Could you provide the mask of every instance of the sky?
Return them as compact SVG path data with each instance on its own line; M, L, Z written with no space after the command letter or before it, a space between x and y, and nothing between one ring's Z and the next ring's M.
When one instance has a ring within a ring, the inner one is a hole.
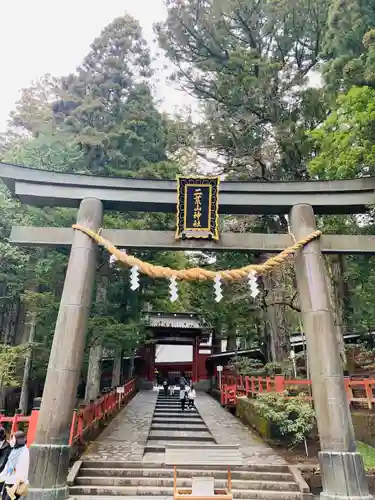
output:
M101 30L115 18L127 12L140 21L146 39L151 45L155 37L152 28L154 23L165 19L166 13L163 0L68 0L58 3L47 0L0 0L0 66L1 70L0 87L0 132L5 130L9 114L19 97L21 89L29 86L31 82L48 73L54 76L60 76L72 72L86 55L94 38L100 34ZM171 88L166 81L164 71L158 71L155 81L157 98L163 100L161 105L162 109L172 112L177 108L194 103L179 90ZM158 50L154 44L154 51Z

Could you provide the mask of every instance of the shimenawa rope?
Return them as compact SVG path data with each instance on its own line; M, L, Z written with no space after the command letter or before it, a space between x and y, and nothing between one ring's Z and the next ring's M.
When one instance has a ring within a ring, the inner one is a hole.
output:
M94 231L77 224L74 224L73 229L80 231L93 239L99 245L105 248L110 254L115 256L117 260L130 267L137 266L140 272L153 278L169 278L174 277L180 280L214 280L218 274L222 279L229 281L237 281L242 280L248 276L249 272L253 270L258 274L265 274L270 271L275 267L281 265L289 256L293 255L311 241L321 236L322 232L318 230L313 232L284 250L277 255L271 257L262 264L253 264L237 269L213 271L201 268L194 268L179 270L175 270L169 267L157 266L143 261L118 249L109 241Z

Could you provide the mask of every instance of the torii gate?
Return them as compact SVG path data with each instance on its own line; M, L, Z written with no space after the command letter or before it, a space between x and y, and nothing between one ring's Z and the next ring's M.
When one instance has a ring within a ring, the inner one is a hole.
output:
M28 498L34 500L59 500L68 498L67 478L69 458L68 438L85 343L85 337L95 275L97 254L95 242L83 233L69 228L13 227L10 240L13 244L28 246L71 246L69 262L58 315L34 444L31 448L32 465L30 474L31 486ZM326 280L326 271L321 253L375 253L375 237L325 235L312 241L295 256L295 268L311 374L313 394L321 446L320 459L323 483L323 497L331 499L352 498L370 499L362 458L356 451L356 443L344 385L343 374ZM103 210L166 212L176 212L176 181L108 178L49 172L0 163L0 177L20 202L37 206L79 207L76 223L96 231L102 226ZM375 200L375 177L344 181L280 182L222 182L220 190L220 214L288 214L291 231L298 241L316 230L315 214L343 214L364 213ZM112 241L114 245L127 248L157 248L163 250L251 250L271 253L280 251L292 243L290 234L223 234L219 242L186 240L175 242L174 233L161 231L103 230L103 236Z

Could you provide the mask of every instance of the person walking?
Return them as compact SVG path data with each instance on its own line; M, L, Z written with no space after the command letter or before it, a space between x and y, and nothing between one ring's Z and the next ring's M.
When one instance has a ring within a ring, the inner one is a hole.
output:
M7 462L9 455L11 451L11 447L9 443L6 438L6 432L4 428L0 426L0 473L2 472Z
M183 411L185 410L186 396L186 386L183 384L181 384L180 387L180 392L179 396L180 398L181 410Z
M169 386L169 393L171 397L174 396L175 390L175 385L173 381L172 381Z
M192 384L188 393L188 408L191 409L195 408L195 406L196 392L193 384Z
M181 373L180 380L179 378L179 383L180 387L182 385L187 386L188 384L188 383L184 375L184 373Z
M163 384L164 394L166 398L168 395L168 387L169 385L167 379L164 379Z
M3 470L0 475L0 483L2 483L0 491L2 490L2 500L12 500L20 498L27 495L29 467L29 451L26 445L26 438L25 433L20 430L13 434L10 440L11 451L4 469Z

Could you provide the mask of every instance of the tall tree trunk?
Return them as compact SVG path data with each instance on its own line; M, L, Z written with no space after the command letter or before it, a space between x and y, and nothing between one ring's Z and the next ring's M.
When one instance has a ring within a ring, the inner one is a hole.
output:
M88 368L86 385L85 396L85 404L89 404L91 400L95 400L99 396L100 392L101 370L101 365L102 355L103 351L101 343L101 339L98 339L96 343L90 347Z
M341 359L344 367L346 364L346 360L345 345L343 335L345 330L344 317L344 289L343 280L344 276L341 276L343 271L340 260L338 256L326 256L327 278L327 284L331 306L334 315L335 327L335 331L339 348Z
M134 367L135 355L133 352L130 357L129 374L129 379L133 378L134 374Z
M228 333L227 338L227 343L226 350L229 351L233 351L237 350L237 340L236 333L231 331L231 332Z
M212 354L217 354L222 352L222 338L221 325L219 321L215 317L212 327L212 336L211 340L212 346Z
M121 374L122 362L122 350L120 349L115 350L113 366L112 375L112 387L116 387L120 385Z
M85 403L88 404L91 400L95 400L100 394L101 371L102 354L103 354L102 340L99 332L98 336L93 342L90 348L89 355L89 360L86 384L85 397ZM98 312L104 309L104 305L106 300L107 288L107 280L105 277L101 277L97 285L95 305Z
M29 391L29 383L32 360L32 345L34 341L35 337L36 325L36 314L32 312L27 314L27 319L25 323L25 330L29 331L28 340L29 348L27 354L26 352L22 385L19 406L19 408L24 416L27 414L28 407Z
M269 336L269 353L273 362L280 362L284 360L289 356L290 348L289 331L290 327L285 304L291 299L284 288L284 277L281 268L276 268L273 272L263 277L267 306L264 317L266 324L266 330Z

